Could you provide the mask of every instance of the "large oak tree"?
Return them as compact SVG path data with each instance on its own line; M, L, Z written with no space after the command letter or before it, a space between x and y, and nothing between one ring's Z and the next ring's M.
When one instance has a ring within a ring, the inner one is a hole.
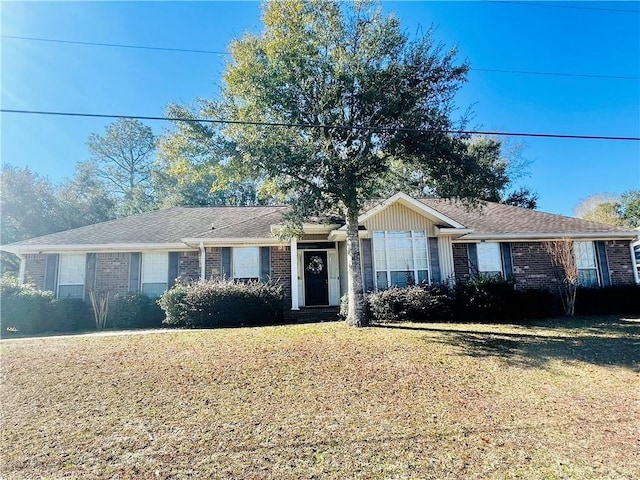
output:
M258 34L248 34L231 44L231 59L225 72L222 100L213 105L210 114L231 122L222 131L233 147L227 162L265 176L285 194L294 208L292 221L326 212L342 214L346 222L347 240L349 306L347 323L356 327L364 324L363 296L358 235L358 216L365 203L383 193L388 184L388 175L400 163L410 170L418 170L430 192L443 196L478 200L485 195L490 182L503 182L494 166L468 148L468 139L451 133L456 127L451 117L454 110L454 95L466 79L468 64L455 62L456 49L448 50L434 41L431 30L409 39L396 17L383 15L377 5L369 2L290 1L271 1L264 5L264 30Z

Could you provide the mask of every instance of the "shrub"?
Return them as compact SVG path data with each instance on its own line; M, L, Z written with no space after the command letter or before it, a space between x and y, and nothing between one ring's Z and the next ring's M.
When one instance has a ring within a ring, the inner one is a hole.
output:
M463 320L498 321L508 318L512 318L514 300L516 296L515 283L511 280L506 281L496 276L480 276L479 278L463 283L459 283L456 287L456 317Z
M600 288L578 288L576 299L575 313L581 315L633 314L640 314L640 285L625 285Z
M127 329L132 328L157 328L161 327L165 315L158 303L145 295L140 294L138 295L116 295L111 298L109 303L107 319L107 326L110 328Z
M43 331L64 332L95 329L95 325L90 307L82 299L64 298L66 299L53 300L46 311L46 325Z
M165 323L178 326L210 328L208 327L269 324L281 321L283 317L283 291L281 285L271 282L234 282L233 280L221 279L211 281L195 283L191 285L176 285L162 296L158 302L166 315Z

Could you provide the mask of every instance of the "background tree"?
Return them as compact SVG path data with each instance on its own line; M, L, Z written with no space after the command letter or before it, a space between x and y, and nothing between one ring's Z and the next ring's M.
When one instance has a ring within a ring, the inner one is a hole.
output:
M153 208L151 193L151 171L154 160L156 140L151 128L134 119L119 119L106 128L104 135L92 134L88 137L87 145L98 176L106 182L110 190L120 197L121 201L119 206L123 214L139 213Z
M640 190L629 190L621 195L618 207L618 213L622 224L627 227L636 228L640 227Z
M615 195L606 193L597 193L585 198L575 207L573 212L575 217L597 222L615 225L621 225L621 220L618 211L619 197Z
M223 101L211 107L211 114L242 122L269 122L303 125L287 128L257 124L229 124L223 132L231 142L230 163L266 176L284 193L295 210L289 221L299 223L305 216L323 213L340 213L346 220L349 288L349 309L347 323L358 327L364 323L358 235L358 215L364 203L380 194L383 188L380 179L389 175L392 162L399 162L410 171L419 170L431 191L440 196L464 198L473 203L484 196L488 178L494 180L482 157L478 159L464 138L447 134L456 127L451 119L454 95L466 78L468 65L455 63L455 52L433 42L431 31L412 39L407 37L393 16L385 17L369 2L342 3L330 2L274 1L266 4L263 17L265 28L261 35L248 34L231 44L232 59L224 76Z

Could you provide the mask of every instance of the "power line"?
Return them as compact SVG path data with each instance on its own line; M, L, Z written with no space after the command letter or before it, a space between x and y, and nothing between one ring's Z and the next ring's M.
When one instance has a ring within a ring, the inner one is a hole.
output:
M137 49L161 51L165 51L202 54L229 55L229 52L212 50L172 48L122 44L79 41L20 36L8 35L0 35L0 38L4 38L54 43L70 44L92 46ZM471 71L532 75L545 76L558 76L571 77L594 78L626 80L640 80L640 76L609 75L605 74L588 74L580 73L548 72L521 70L497 69L469 67ZM509 3L507 2L497 2L500 3Z
M209 119L174 117L104 114L69 112L8 109L0 109L0 113L7 113L40 115L118 119L132 119L154 121L164 121L200 123L246 125L292 128L316 128L350 130L366 130L380 132L391 132L391 131L457 134L474 135L486 135L524 137L570 139L630 141L640 141L640 137L592 135L582 135L539 133L468 130L439 130L431 131L427 129L404 127L377 127L294 123L253 121L244 121L217 119Z
M516 1L488 0L488 3L493 3L508 4L530 6L556 8L574 9L587 10L620 13L627 13L640 14L640 10L616 9L605 8L597 7L590 7L571 5L561 5L538 2L524 2Z

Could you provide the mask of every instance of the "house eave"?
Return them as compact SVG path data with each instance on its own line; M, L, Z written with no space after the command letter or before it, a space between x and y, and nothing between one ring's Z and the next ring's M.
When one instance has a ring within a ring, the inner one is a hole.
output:
M592 240L632 240L638 236L633 232L542 232L540 233L505 233L501 234L491 233L484 234L472 233L463 236L452 240L455 243L465 243L477 241L507 241L520 242L535 241L556 240L565 238L569 238L573 240L587 239Z
M273 237L257 238L244 238L231 237L227 238L185 238L181 239L184 244L197 249L201 244L205 247L212 246L279 246L288 244L288 242Z
M18 255L23 254L46 253L79 252L90 252L94 253L107 252L129 252L155 250L164 251L178 251L191 249L184 243L179 243L172 242L168 243L130 243L108 244L73 244L59 245L41 244L19 245L11 245L1 246L0 250Z

